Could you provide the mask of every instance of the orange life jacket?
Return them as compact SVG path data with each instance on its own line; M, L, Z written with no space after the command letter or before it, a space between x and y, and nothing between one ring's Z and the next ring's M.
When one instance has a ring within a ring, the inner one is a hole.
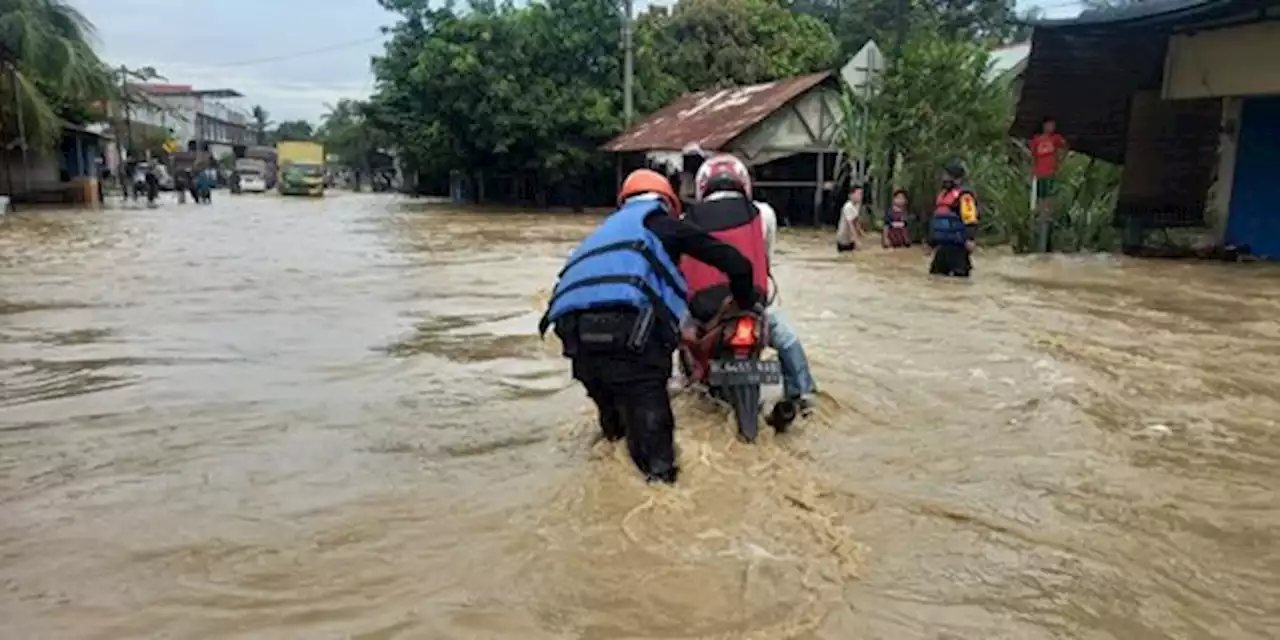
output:
M931 226L931 235L934 243L941 245L964 245L968 238L968 231L960 213L960 203L962 196L971 192L959 186L955 186L940 192L935 201L936 205Z

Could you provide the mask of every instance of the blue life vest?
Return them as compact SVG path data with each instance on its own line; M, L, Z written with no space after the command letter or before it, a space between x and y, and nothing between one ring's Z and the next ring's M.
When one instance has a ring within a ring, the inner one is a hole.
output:
M658 318L666 322L677 332L679 321L686 314L687 285L680 271L666 251L658 237L644 226L644 220L663 206L657 200L642 200L627 204L611 215L571 253L568 262L561 271L546 312L539 325L539 333L545 333L548 327L567 314L593 309L612 307L629 307L642 311L653 307L659 314Z
M931 223L931 236L935 245L964 245L968 239L968 230L960 214L960 203L962 195L972 193L964 189L958 187L941 191L936 200L936 206Z

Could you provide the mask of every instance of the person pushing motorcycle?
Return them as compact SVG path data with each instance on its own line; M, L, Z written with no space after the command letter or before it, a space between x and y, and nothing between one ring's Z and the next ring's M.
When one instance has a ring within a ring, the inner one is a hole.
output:
M679 324L687 309L687 285L677 265L686 254L723 272L728 277L730 294L741 309L752 309L764 302L753 285L753 264L738 251L695 226L681 220L682 204L668 180L656 171L641 169L629 174L618 193L619 208L573 250L561 272L538 331L543 335L552 324L563 345L563 355L571 360L573 377L581 383L597 408L603 437L613 442L625 438L631 458L647 480L674 483L678 475L674 446L674 421L667 384L671 374L672 357L679 343Z
M800 414L808 410L810 397L816 390L806 355L797 333L774 303L769 281L778 216L769 204L753 200L752 180L746 164L731 154L719 154L704 161L695 174L695 204L684 219L712 233L751 259L756 270L757 287L768 300L766 318L770 345L778 352L783 382L783 400L775 405L766 420L774 429L783 430ZM718 305L724 296L723 285L714 278L707 278L705 271L695 270L687 274L691 291L690 315L695 322L705 324L718 310Z

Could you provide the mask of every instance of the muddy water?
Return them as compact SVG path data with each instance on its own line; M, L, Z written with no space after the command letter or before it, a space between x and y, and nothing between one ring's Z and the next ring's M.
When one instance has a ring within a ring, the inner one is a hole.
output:
M734 442L722 410L690 394L676 399L684 478L676 488L646 488L619 452L595 441L590 412L553 347L530 334L561 258L591 223L576 217L462 214L373 196L339 195L319 201L224 195L212 206L17 217L0 227L0 636L17 638L1269 638L1280 625L1280 273L1268 266L1210 266L1091 257L1037 260L982 254L972 283L925 279L925 257L916 251L836 257L822 238L784 233L778 270L783 305L802 333L823 392L816 415L792 434L747 447Z

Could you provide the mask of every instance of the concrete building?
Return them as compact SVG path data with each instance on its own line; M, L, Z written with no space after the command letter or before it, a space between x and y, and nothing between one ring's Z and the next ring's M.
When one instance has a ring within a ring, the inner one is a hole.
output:
M1280 0L1152 0L1122 7L1087 11L1074 19L1036 23L1013 133L1023 138L1033 135L1043 117L1053 116L1074 150L1124 166L1116 214L1117 224L1125 226L1127 244L1139 241L1143 229L1175 227L1205 227L1220 244L1249 248L1252 255L1280 260L1280 162L1280 21Z
M98 177L101 169L98 161L111 141L110 137L101 126L80 126L65 124L58 146L48 149L29 149L25 157L18 146L0 152L0 193L16 202L54 202L79 201L72 192L74 183L80 179Z
M196 90L190 85L149 84L136 87L146 93L150 106L130 108L129 119L133 122L169 131L181 149L191 151L208 151L216 158L231 152L235 146L254 144L255 137L248 114L224 101L244 96L233 89ZM115 118L123 117L123 111L112 113Z

